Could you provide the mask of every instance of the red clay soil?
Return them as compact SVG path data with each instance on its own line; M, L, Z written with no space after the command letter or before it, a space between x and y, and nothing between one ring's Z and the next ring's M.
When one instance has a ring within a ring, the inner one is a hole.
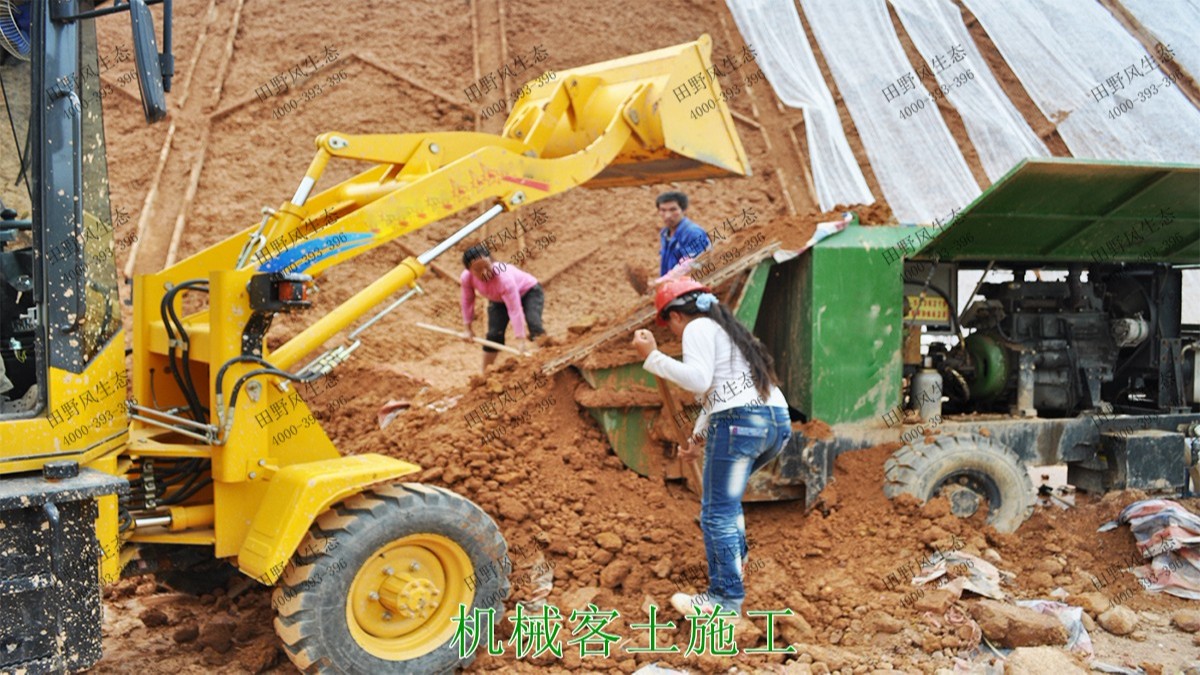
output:
M657 270L655 194L675 186L692 196L690 216L708 230L752 212L756 221L717 247L742 247L757 233L790 249L803 245L817 224L853 208L865 225L888 223L892 214L884 204L819 212L806 184L799 111L778 108L768 83L732 100L731 108L762 127L737 122L753 171L752 177L640 188L574 190L537 205L555 242L523 263L544 285L550 344L524 362L506 355L486 378L479 376L479 347L412 327L416 321L459 327L457 249L438 261L451 278L430 274L421 282L426 292L380 322L341 371L338 384L310 404L329 418L324 428L346 453L383 452L424 466L416 480L447 487L479 503L498 523L511 546L540 548L554 575L549 601L566 612L587 602L622 612L616 632L626 636L648 598L663 607L673 591L703 591L705 581L686 575L705 566L696 499L682 485L644 478L624 468L575 396L582 378L570 368L539 385L539 366L647 305L622 276L625 263ZM645 22L645 3L615 0L601 8L582 0L474 0L470 3L336 3L296 0L287 3L185 2L176 8L176 89L169 100L176 129L135 265L141 272L161 269L180 212L186 216L177 254L196 252L259 220L262 206L276 207L292 195L313 154L312 137L330 129L351 134L473 129L480 106L462 93L476 79L475 56L482 74L497 69L504 46L510 59L541 45L549 57L540 67L562 69L676 44L710 33L718 59L743 47L723 3L670 0L654 4L654 12L670 21ZM747 608L795 610L801 617L784 635L801 645L791 672L888 668L922 672L948 665L971 631L901 607L904 589L888 590L882 580L896 568L958 535L975 554L992 547L1015 578L1017 597L1044 597L1054 586L1086 591L1090 577L1134 550L1128 531L1093 532L1134 496L1039 513L1014 537L950 516L944 503L889 502L882 496L883 464L893 445L841 456L820 508L808 513L796 502L746 505L747 529L752 542ZM95 671L153 673L292 672L273 635L268 591L238 576L209 593L179 593L149 578L125 580L106 591L105 656ZM113 204L139 220L169 123L145 128L136 99L117 93L105 100ZM390 269L409 254L392 244L325 273L312 311L278 320L270 337L274 345ZM711 673L734 664L712 657L644 656L581 660L568 648L564 660L518 661L507 656L479 658L472 670L505 672L632 670L651 660ZM305 81L287 95L259 101L256 89L329 46L346 77L278 120L271 110L317 83ZM411 251L423 251L473 215L465 213L404 238ZM474 424L468 414L519 384L527 391L493 419ZM514 589L507 607L531 595L533 555L514 560ZM588 365L632 362L627 336L591 356ZM1138 594L1127 604L1161 614L1185 605L1180 599ZM390 399L407 399L413 406L379 431L375 412ZM115 18L100 22L101 44L128 44L127 25ZM741 655L738 667L779 672L784 655ZM365 167L333 161L319 190ZM493 233L533 214L529 209L494 220ZM809 436L828 436L828 426L816 420L803 427ZM479 46L473 46L471 9L478 6ZM679 629L659 636L686 646L682 620ZM183 200L193 175L200 177L190 207ZM843 106L839 108L853 145L863 155ZM518 247L509 243L495 257L508 262ZM593 327L575 335L566 327L586 323ZM229 34L236 35L231 56L223 53ZM1172 631L1148 632L1154 642Z

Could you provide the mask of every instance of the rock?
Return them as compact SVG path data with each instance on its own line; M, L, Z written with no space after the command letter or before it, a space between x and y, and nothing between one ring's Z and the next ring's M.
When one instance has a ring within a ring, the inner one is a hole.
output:
M470 471L455 464L451 464L444 469L442 480L448 485L453 485L461 480L470 476Z
M921 530L918 536L919 540L927 544L932 544L940 540L949 538L950 534L944 529L936 525L934 525Z
M776 620L776 627L783 642L788 644L812 642L815 638L815 631L802 615L797 612L790 615L780 615Z
M664 579L670 575L673 563L670 557L665 557L658 560L651 568L656 577Z
M1034 570L1038 572L1043 572L1053 577L1061 574L1064 568L1062 563L1052 558L1042 560L1034 566Z
M1160 663L1143 661L1139 664L1140 668L1148 675L1163 675L1164 669L1164 665Z
M874 612L866 618L866 629L874 633L895 634L903 630L905 623L890 615L883 612Z
M1100 615L1097 619L1098 623L1107 631L1115 635L1122 636L1130 634L1136 629L1138 622L1138 617L1136 613L1124 606L1115 606Z
M951 591L942 589L932 589L919 598L914 604L914 609L918 612L932 612L936 614L944 614L953 604L959 597Z
M503 497L498 500L498 506L500 514L504 518L516 522L520 522L526 519L529 514L527 507L519 501L510 497Z
M564 593L561 601L563 610L568 611L577 609L581 610L585 610L588 603L592 602L600 591L600 589L590 586L587 586Z
M1112 606L1110 601L1107 596L1099 592L1089 592L1076 595L1071 595L1068 600L1069 604L1081 607L1089 614L1094 617L1098 616L1108 610Z
M985 599L971 606L970 613L979 624L984 635L1001 646L1006 647L1024 647L1066 644L1069 636L1064 626L1054 617L1041 614L1031 609L1016 606Z
M199 628L195 625L188 625L178 628L173 635L173 640L179 644L185 644L195 641L199 636Z
M1029 584L1034 588L1043 589L1049 588L1054 585L1053 577L1048 573L1041 571L1037 571L1027 576Z
M241 643L249 642L263 632L263 626L254 621L243 621L238 624L233 636L234 642Z
M1000 555L994 548L986 548L983 552L981 557L987 561L995 565L999 564L1003 561Z
M614 533L605 531L596 536L596 543L603 549L614 553L620 550L623 545L623 541L620 536Z
M615 589L622 584L632 569L633 565L630 561L623 559L618 559L606 565L600 573L600 585L605 588Z
M598 549L591 559L597 566L602 566L606 565L613 560L615 556L612 552L602 549Z
M597 321L599 320L597 316L593 314L588 314L581 317L576 321L568 326L568 330L571 334L578 335L586 332L593 328Z
M1008 674L1053 673L1057 675L1086 675L1089 671L1081 666L1065 651L1051 647L1025 647L1014 650L1004 662L1004 672Z
M169 625L169 618L165 612L157 608L151 608L142 612L139 616L139 618L147 628L152 628Z
M239 650L238 659L245 672L257 674L266 671L276 664L280 652L277 643L277 639L273 634L265 638L256 641Z
M735 629L734 638L741 652L745 654L745 650L756 647L764 635L763 631L751 621L743 616L740 620L733 622Z
M202 646L210 647L218 653L224 654L229 651L232 646L232 640L236 627L236 622L227 617L217 617L206 624L200 631L199 642Z
M1084 627L1089 633L1093 633L1097 628L1097 626L1094 619L1086 611L1081 613L1081 621Z
M1191 633L1197 633L1200 629L1200 610L1181 610L1174 613L1171 618L1172 624L1181 630Z
M644 600L640 608L643 616L650 618L650 611L651 607L660 607L657 601L650 595L644 595Z

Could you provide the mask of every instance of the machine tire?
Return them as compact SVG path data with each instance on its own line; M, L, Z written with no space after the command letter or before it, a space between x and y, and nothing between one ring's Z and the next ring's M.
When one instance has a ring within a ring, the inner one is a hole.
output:
M322 514L314 523L274 590L275 628L292 663L303 673L445 673L471 664L475 655L460 659L451 618L457 615L460 601L472 613L475 607L496 609L495 617L498 623L511 585L502 561L507 561L507 546L495 522L481 508L465 498L441 488L408 483L373 489L347 499ZM428 610L401 606L402 617L392 623L394 607L384 607L378 592L371 593L379 608L363 606L363 590L383 591L386 597L400 603L399 591L386 591L388 582L403 587L405 603L411 590L423 599L436 597ZM420 625L402 635L385 635L373 628L392 631L415 622ZM394 567L409 560L398 575Z
M910 494L925 502L938 494L947 481L963 480L981 487L987 492L988 512L987 522L1001 532L1013 532L1033 513L1034 489L1027 471L1014 451L992 439L972 434L930 437L926 441L904 446L893 454L885 464L885 495L890 499L902 494Z

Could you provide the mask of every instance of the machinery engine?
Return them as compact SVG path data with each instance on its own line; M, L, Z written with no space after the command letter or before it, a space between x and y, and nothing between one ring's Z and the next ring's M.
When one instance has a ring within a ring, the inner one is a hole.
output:
M927 363L944 377L949 412L1001 412L1020 416L1067 417L1086 411L1132 413L1188 411L1195 369L1183 354L1197 336L1183 334L1180 315L1181 273L1165 265L1115 267L1072 265L1062 281L1025 280L1026 269L1013 266L1013 281L983 284L978 290L983 299L974 301L960 316L961 330L975 329L962 343L951 348L938 341L930 345Z

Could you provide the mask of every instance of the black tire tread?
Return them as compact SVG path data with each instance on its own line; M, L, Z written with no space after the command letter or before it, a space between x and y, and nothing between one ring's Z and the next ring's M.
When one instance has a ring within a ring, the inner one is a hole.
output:
M890 499L902 494L910 494L924 501L931 496L928 492L938 476L930 476L931 471L946 475L946 462L955 463L985 464L992 478L1001 489L1002 506L988 516L988 522L1001 532L1011 532L1032 515L1034 508L1033 485L1018 455L1010 448L990 438L974 434L937 435L900 448L885 463L884 493Z
M350 541L369 528L374 520L397 510L449 509L460 512L464 523L468 521L468 515L477 518L482 515L487 533L492 538L487 547L504 555L508 548L495 523L477 505L450 491L440 488L410 483L403 483L376 487L345 499L319 516L302 541L293 559L294 563L280 579L273 593L272 602L276 609L274 624L288 658L303 673L334 673L353 672L342 665L332 663L320 647L316 626L322 621L330 621L328 607L319 606L315 592L301 588L301 584L317 573L328 553L327 542L337 535L343 535ZM503 600L510 591L509 579L501 577L495 604L498 619L503 613ZM472 658L453 665L466 666ZM404 663L396 662L396 668L405 668Z

